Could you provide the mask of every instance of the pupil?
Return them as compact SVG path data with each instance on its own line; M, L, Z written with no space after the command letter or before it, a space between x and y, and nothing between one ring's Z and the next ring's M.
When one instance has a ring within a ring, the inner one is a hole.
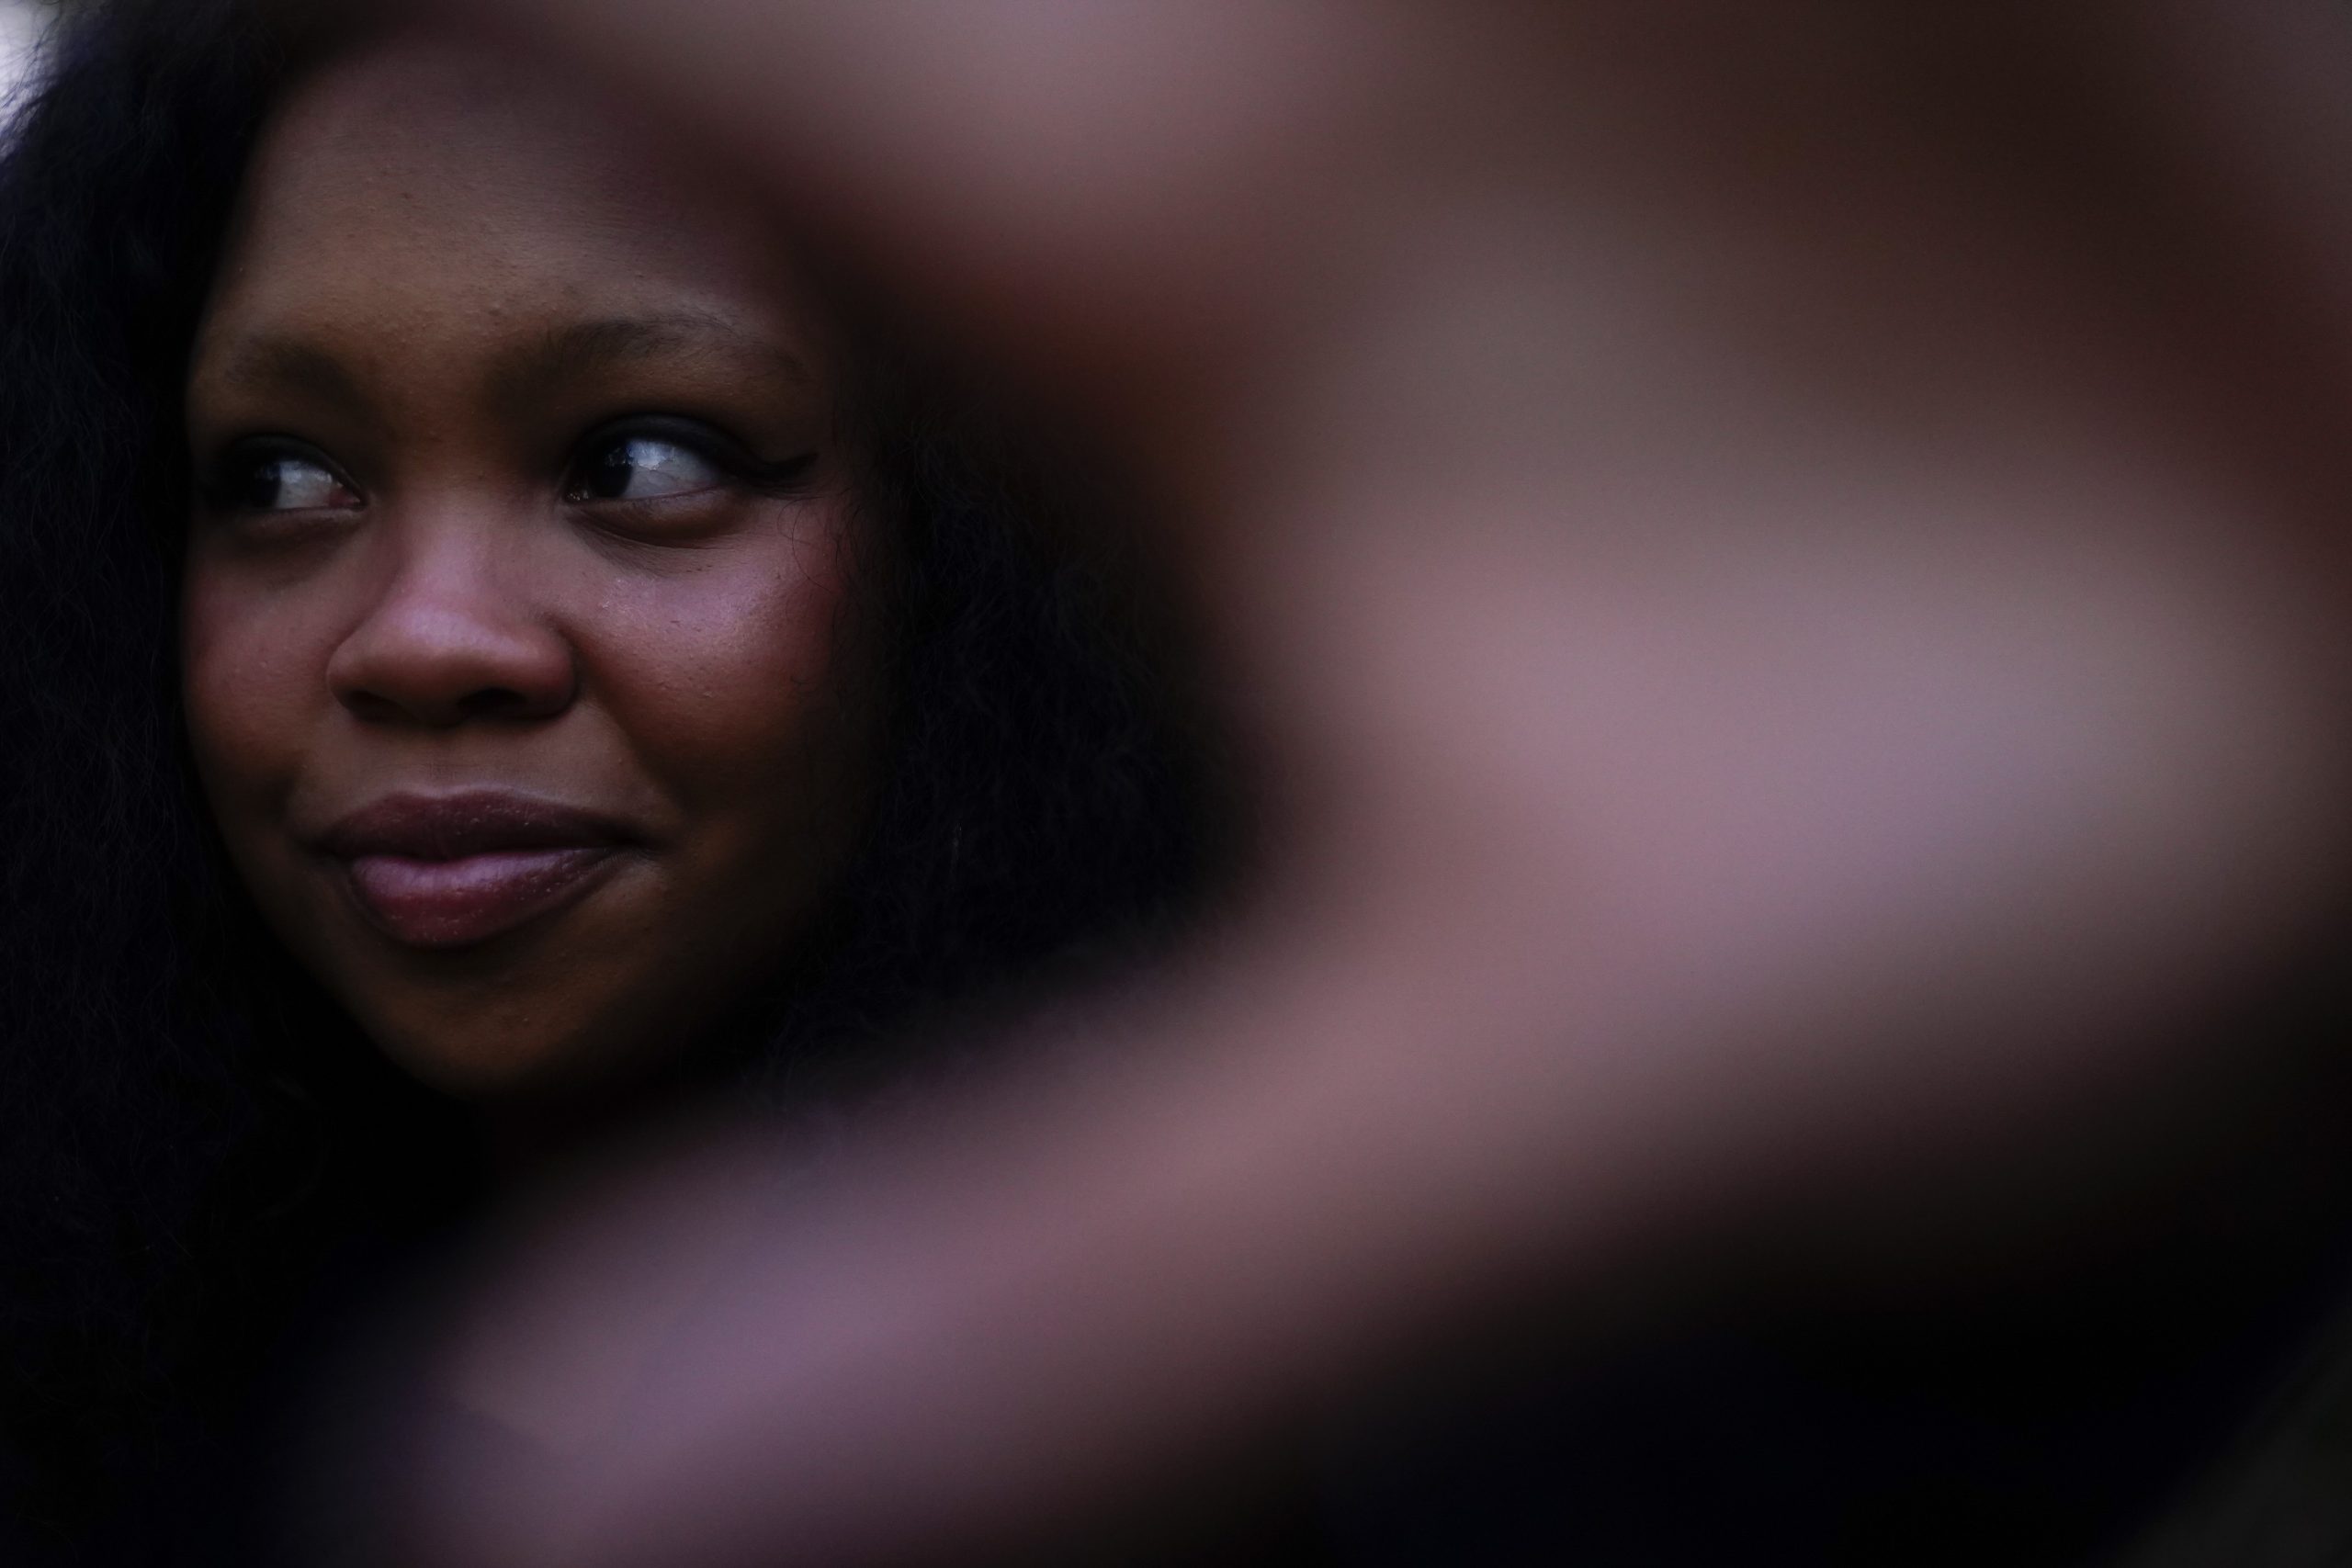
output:
M276 508L283 493L286 465L284 459L273 459L257 465L250 470L244 500L246 504L255 510L270 510Z
M625 495L639 465L636 460L638 442L622 442L606 448L589 476L591 492L600 499L618 499Z

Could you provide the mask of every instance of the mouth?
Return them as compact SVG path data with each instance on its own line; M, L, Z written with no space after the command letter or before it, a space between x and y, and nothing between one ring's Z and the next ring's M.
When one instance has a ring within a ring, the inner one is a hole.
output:
M320 839L318 847L334 867L359 910L382 934L405 946L427 949L460 948L486 942L573 904L605 880L632 840L625 829L608 818L561 804L503 791L474 791L452 795L389 796L341 819Z

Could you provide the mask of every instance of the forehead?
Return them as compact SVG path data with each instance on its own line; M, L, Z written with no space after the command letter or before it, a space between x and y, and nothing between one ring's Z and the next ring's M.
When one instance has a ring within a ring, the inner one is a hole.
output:
M594 319L690 316L735 322L788 350L807 349L808 324L784 243L767 211L748 190L616 102L528 57L419 33L375 44L313 74L289 96L264 137L246 183L199 348L247 330L326 340L361 336L387 347L413 330L443 352Z

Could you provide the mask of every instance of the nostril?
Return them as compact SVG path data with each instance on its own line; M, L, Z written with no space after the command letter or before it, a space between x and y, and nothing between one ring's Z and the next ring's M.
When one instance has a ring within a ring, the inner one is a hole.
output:
M512 687L477 687L452 699L431 701L411 696L394 696L364 688L346 690L341 696L346 710L366 723L417 723L436 727L484 721L524 720L548 716L563 705L540 699Z
M470 693L460 698L457 705L461 716L467 718L527 717L541 710L542 706L519 691L503 687L486 687Z
M405 717L406 710L402 705L373 692L356 690L345 693L342 697L346 709L362 721L371 723L388 723Z

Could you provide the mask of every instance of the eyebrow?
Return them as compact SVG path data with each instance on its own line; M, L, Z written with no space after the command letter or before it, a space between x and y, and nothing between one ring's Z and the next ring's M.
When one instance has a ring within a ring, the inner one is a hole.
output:
M502 402L527 407L540 403L550 390L616 366L674 355L721 358L738 366L751 360L793 388L816 390L822 383L806 361L717 315L678 312L650 316L598 319L568 323L504 354L492 375L492 391ZM298 397L332 404L340 412L367 419L374 407L358 381L337 355L301 337L266 334L242 338L225 354L217 374L224 384L240 389Z
M492 378L492 390L502 401L529 405L551 389L617 366L668 356L722 357L739 364L751 357L794 387L814 389L821 384L807 362L719 317L683 312L643 317L597 319L567 324L504 355Z
M224 384L243 389L288 394L330 403L342 412L367 414L370 402L356 379L334 355L301 339L266 335L239 341L222 362L218 373Z

